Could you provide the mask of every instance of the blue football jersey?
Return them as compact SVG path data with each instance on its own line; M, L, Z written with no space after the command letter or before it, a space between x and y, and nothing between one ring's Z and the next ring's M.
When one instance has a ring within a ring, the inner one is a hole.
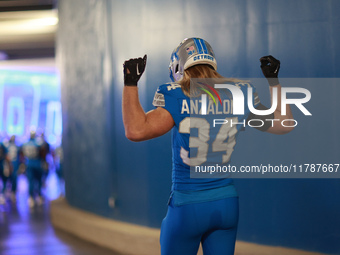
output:
M40 148L39 146L34 139L30 139L29 141L23 144L22 149L24 155L26 159L27 167L33 167L38 168L41 166L40 157L39 152L40 154Z
M226 186L233 181L225 174L221 178L209 177L209 175L200 173L197 178L190 175L190 169L192 171L198 168L209 165L228 165L233 150L236 143L236 138L240 130L244 128L248 117L250 113L247 102L249 87L252 92L251 98L254 107L258 106L260 102L254 87L248 83L228 83L242 91L244 96L243 107L243 114L233 115L233 97L229 90L225 89L221 89L217 90L218 96L209 96L213 93L208 93L206 102L202 97L189 97L184 94L179 84L173 83L169 83L160 86L157 90L154 97L153 104L156 107L161 107L165 109L172 115L175 125L172 131L172 160L173 164L172 171L172 190L185 191L193 191L211 189ZM204 101L206 103L205 110L202 107Z

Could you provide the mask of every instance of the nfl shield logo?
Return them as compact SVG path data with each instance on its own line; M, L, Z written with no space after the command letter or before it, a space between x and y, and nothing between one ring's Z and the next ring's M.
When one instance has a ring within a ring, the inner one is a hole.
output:
M191 46L186 49L186 50L189 56L192 55L195 51L195 50L194 46Z

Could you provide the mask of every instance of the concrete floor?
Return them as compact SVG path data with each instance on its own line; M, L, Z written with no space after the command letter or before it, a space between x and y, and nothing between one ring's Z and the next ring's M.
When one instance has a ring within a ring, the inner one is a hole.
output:
M28 196L28 186L26 177L22 174L19 179L18 186L17 198L15 202L7 199L6 203L0 205L0 255L122 255L112 251L85 241L67 233L54 229L51 224L50 219L50 201L59 197L62 192L62 188L60 188L59 181L55 174L51 173L48 177L46 183L46 187L43 191L45 199L44 205L29 207L27 202ZM323 255L319 253L314 253L280 247L273 247L237 241L235 255ZM158 235L155 240L158 244ZM151 243L146 241L147 246ZM138 249L135 254L139 254ZM197 254L202 254L201 251Z
M51 173L46 182L46 187L44 190L45 203L42 205L29 208L27 202L28 197L27 193L28 187L26 177L22 175L19 179L17 198L15 203L8 198L5 204L0 204L0 254L3 255L89 255L120 255L109 250L84 241L64 232L54 230L50 222L49 213L49 201L58 197L61 192L58 184L58 180L55 174Z

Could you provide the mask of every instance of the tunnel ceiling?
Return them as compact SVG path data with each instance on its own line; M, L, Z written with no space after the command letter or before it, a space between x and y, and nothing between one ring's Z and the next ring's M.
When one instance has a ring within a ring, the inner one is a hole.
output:
M55 51L55 35L58 23L58 17L56 8L57 4L57 0L14 0L10 1L0 1L0 60L46 58L54 57Z

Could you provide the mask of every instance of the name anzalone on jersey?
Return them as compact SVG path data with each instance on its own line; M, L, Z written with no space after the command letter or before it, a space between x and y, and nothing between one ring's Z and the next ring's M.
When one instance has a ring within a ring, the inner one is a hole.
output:
M260 116L254 115L254 111L261 112L274 111L277 105L277 101L273 95L273 104L271 108L262 107L261 103L255 88L252 84L243 81L238 83L222 83L211 85L206 84L206 88L199 87L199 93L193 92L190 87L190 97L186 96L182 90L181 86L177 83L169 83L161 85L156 92L153 103L154 107L162 107L169 111L177 125L175 116L206 118L213 128L219 125L237 126L239 129L248 126L264 131L274 126L274 122L280 121L280 124L284 127L296 126L298 124L296 120L290 119L279 120L274 118L272 113L262 113Z
M206 95L205 93L197 89L196 88L196 92L190 93L190 97L182 98L178 99L179 101L179 114L202 115L233 115L233 103L232 94L227 91L223 89L217 91L218 95L208 92L209 94L208 100L203 100L207 98L205 96L202 101L202 95ZM165 101L164 94L156 91L154 98L153 104L154 106L165 107ZM181 89L181 85L174 83L169 83L166 87L169 92L176 89ZM257 92L254 92L253 97L253 105L255 106L259 104L260 102ZM237 83L232 85L240 88L243 87L253 87L248 83L241 82L243 83Z

